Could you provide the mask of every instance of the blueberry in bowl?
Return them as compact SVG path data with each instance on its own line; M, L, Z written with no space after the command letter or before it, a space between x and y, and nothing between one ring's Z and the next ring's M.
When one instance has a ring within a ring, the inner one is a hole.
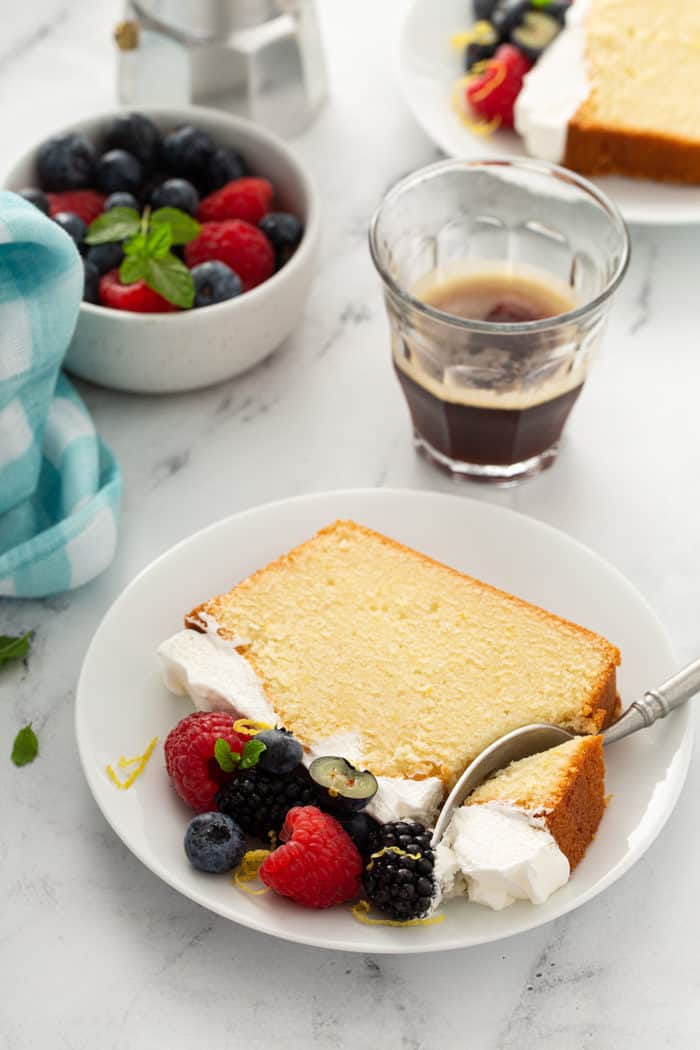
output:
M230 378L264 359L289 335L301 317L309 291L319 239L318 199L312 181L283 141L248 122L221 112L191 107L150 106L131 114L123 109L72 123L19 158L5 178L3 188L23 193L26 199L53 218L62 211L77 217L68 230L89 262L78 324L66 358L66 367L77 375L106 386L138 392L165 392L195 389Z

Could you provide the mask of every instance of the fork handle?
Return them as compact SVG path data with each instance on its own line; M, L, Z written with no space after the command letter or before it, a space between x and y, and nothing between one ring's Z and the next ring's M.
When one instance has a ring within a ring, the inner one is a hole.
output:
M654 690L647 691L641 699L633 702L616 723L604 731L603 736L606 744L649 726L659 719L664 718L674 709L683 705L700 691L700 658L688 665Z

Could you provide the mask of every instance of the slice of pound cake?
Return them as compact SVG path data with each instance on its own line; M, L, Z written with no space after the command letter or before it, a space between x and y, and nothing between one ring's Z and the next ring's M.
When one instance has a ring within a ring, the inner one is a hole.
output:
M541 903L568 881L571 873L582 859L597 830L606 805L602 736L578 737L545 752L515 762L485 781L454 815L437 850L436 869L441 891L447 896L465 894L468 898L498 910L520 899Z
M186 618L186 630L160 647L170 686L190 694L200 706L232 706L242 716L260 718L261 712L293 733L310 754L338 754L400 784L432 779L444 790L479 752L500 735L532 721L555 722L580 733L594 733L609 722L615 710L618 650L602 637L445 566L353 522L339 521L218 597L194 609ZM238 694L234 680L227 694L226 679L236 660L244 666ZM393 820L404 816L393 808Z
M567 26L526 77L515 107L515 124L530 153L586 174L618 174L700 184L700 95L699 91L700 5L696 0L677 0L671 5L652 0L575 0L567 17Z

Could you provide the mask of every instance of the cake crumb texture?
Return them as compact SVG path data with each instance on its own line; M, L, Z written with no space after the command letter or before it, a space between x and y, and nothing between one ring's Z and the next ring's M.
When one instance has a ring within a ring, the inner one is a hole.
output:
M186 617L186 626L204 630L209 616L215 620L222 637L242 636L249 643L241 650L259 676L281 722L307 748L339 733L359 731L364 764L376 774L416 779L437 775L448 786L481 750L505 732L532 721L556 722L577 732L594 733L610 720L616 704L615 671L620 652L602 637L451 569L353 522L339 521Z
M700 3L696 0L675 0L672 5L654 0L591 0L586 16L586 62L592 90L569 123L564 165L585 174L618 174L689 183L700 183L700 93L698 89L698 71L700 64Z

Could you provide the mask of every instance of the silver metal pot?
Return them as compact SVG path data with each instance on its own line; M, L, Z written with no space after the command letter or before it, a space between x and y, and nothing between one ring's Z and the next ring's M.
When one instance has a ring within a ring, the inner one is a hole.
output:
M249 118L287 136L303 130L313 118L326 96L326 73L314 0L128 0L124 20L114 32L119 48L118 93L121 103L135 106L148 103L197 104L224 109Z

